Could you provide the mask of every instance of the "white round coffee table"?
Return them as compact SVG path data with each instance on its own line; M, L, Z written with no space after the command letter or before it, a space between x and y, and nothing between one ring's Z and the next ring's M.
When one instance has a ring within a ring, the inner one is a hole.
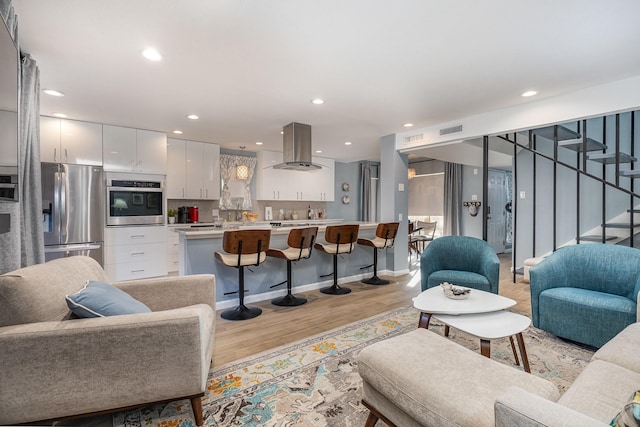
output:
M512 336L516 336L525 372L531 372L522 333L526 329L530 326L531 320L526 316L504 310L516 304L512 299L480 290L472 289L467 299L458 300L452 299L445 296L443 290L439 287L433 287L423 292L413 299L414 307L421 311L419 327L428 328L431 317L435 318L445 325L445 336L449 335L449 326L480 338L481 354L490 358L490 341L494 339L508 337L510 341L516 364L520 364Z

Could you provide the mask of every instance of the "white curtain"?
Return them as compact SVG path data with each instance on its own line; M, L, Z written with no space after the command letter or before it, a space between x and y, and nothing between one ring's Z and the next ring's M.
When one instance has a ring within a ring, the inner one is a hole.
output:
M227 210L232 209L236 209L239 205L234 205L229 185L230 180L235 176L237 166L245 164L248 168L248 174L247 178L244 182L244 186L242 206L243 210L252 210L252 202L250 186L257 164L257 158L252 156L245 156L226 154L221 154L220 159L221 176L223 181L223 189L219 207Z
M232 175L235 171L235 166L236 164L234 156L225 154L221 154L220 159L220 166L221 176L223 180L223 186L222 193L219 205L219 208L225 210L235 208L232 204L230 190L228 184L230 179Z
M20 173L19 183L20 187L21 221L21 266L25 267L30 265L44 262L44 240L42 220L42 206L39 125L39 95L40 91L39 72L35 62L28 53L22 57L20 86L19 132L20 138Z
M244 164L248 166L248 176L245 185L243 203L243 210L252 210L252 203L250 187L251 181L254 174L257 163L257 157L249 157L237 156L238 162Z

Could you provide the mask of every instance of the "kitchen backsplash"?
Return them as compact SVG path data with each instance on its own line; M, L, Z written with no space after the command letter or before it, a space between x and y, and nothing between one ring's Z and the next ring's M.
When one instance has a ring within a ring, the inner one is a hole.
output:
M268 206L272 207L273 215L273 219L277 221L280 209L283 209L285 213L289 214L294 211L297 213L299 219L306 219L309 204L314 211L321 209L327 210L327 202L280 201L258 201L254 200L252 204L253 208L251 211L258 214L258 220L263 222L265 213L265 207ZM199 222L204 223L210 223L214 221L212 213L212 209L218 209L220 217L225 221L231 213L231 219L236 220L237 210L229 211L219 209L219 200L184 200L168 199L168 209L177 209L183 206L197 206L199 209Z

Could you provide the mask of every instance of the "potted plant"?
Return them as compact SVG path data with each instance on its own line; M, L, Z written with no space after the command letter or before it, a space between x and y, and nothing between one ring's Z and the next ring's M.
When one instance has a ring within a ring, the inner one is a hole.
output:
M177 221L176 220L178 213L176 209L172 208L170 208L167 213L168 217L168 220L169 224L173 224Z

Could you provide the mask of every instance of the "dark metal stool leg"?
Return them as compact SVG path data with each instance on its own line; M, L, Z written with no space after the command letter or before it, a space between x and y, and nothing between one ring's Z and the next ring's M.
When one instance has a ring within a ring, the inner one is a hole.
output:
M245 320L257 317L262 313L261 309L257 307L248 307L244 305L244 267L239 267L239 306L234 309L227 310L221 313L221 318L228 320Z
M377 276L377 266L378 250L375 246L373 249L374 258L373 269L374 267L373 277L366 279L361 280L362 283L374 285L385 285L390 283L390 281L388 280L382 279Z
M271 303L275 305L282 306L296 306L304 304L308 301L305 298L292 295L292 261L287 260L287 295L272 300Z
M337 272L338 274L337 263L338 265L337 259L338 255L334 253L333 258L333 286L327 287L320 289L320 292L327 294L336 295L341 295L350 293L352 289L343 287L339 287L337 283Z

